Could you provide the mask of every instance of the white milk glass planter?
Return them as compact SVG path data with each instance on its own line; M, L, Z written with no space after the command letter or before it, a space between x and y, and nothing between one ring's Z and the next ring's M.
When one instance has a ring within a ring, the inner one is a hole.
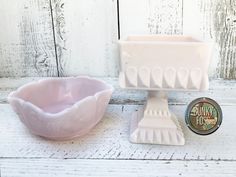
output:
M130 137L130 141L134 143L148 143L155 144L178 145L184 145L185 141L182 130L175 115L169 111L168 104L167 91L200 91L207 90L209 85L208 76L208 69L211 57L212 43L209 43L198 40L190 36L175 35L170 36L166 35L149 35L147 36L130 36L124 40L119 40L120 48L120 71L119 80L121 88L132 89L140 89L149 91L147 102L144 107L144 111L140 110L134 113L131 122Z

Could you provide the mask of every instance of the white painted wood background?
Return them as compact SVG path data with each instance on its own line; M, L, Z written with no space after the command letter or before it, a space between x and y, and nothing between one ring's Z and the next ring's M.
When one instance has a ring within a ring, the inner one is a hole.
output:
M11 176L17 177L22 176L121 176L191 176L236 176L236 136L234 130L236 123L234 114L236 110L236 80L236 0L118 0L56 0L0 0L0 177ZM215 41L215 47L212 64L209 73L212 78L223 78L211 80L209 92L173 92L169 93L170 109L178 115L186 138L186 145L181 147L153 145L136 145L128 142L129 116L144 104L146 97L146 92L132 90L128 91L119 88L117 80L119 67L117 41L120 36L122 38L130 34L189 34ZM25 83L47 76L68 76L81 74L97 76L115 86L115 90L104 118L87 136L70 141L58 142L45 140L30 134L10 107L6 99L9 93ZM224 118L221 128L210 136L200 136L193 133L185 126L183 117L187 104L193 99L202 96L208 96L219 102L223 110Z
M119 34L122 38L130 34L189 34L201 37L206 40L212 40L216 42L213 59L209 73L211 77L230 79L236 79L236 1L230 0L150 0L116 0L72 0L68 1L62 0L0 0L0 69L0 77L44 76L64 76L86 74L94 76L117 77L119 68L117 42ZM117 25L120 24L120 32Z

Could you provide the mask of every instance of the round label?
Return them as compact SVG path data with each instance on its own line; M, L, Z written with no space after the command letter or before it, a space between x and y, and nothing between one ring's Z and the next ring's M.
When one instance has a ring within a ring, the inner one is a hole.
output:
M222 120L222 111L218 103L217 103L213 100L209 98L199 98L191 102L188 107L186 112L186 116L185 118L187 126L194 132L201 135L208 135L214 132L218 129L221 124Z

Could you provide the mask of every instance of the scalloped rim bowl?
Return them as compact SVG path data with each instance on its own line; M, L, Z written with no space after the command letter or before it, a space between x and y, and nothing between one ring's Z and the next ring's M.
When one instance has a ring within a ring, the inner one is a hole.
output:
M14 110L19 116L21 120L32 133L47 138L57 140L65 140L84 135L90 131L103 117L113 91L114 90L112 86L100 80L82 76L80 77L56 78L45 79L29 83L19 88L15 91L9 94L8 101Z

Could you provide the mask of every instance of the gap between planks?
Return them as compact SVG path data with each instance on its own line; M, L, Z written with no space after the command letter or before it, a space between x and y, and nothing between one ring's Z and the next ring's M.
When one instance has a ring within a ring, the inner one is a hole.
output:
M131 161L148 161L152 162L153 161L172 162L179 162L177 161L184 162L220 162L236 162L236 159L219 159L221 160L213 159L138 159L122 158L116 159L118 158L101 159L103 158L82 158L70 157L66 158L60 157L0 157L0 162L4 160L40 160L76 160L95 160L100 161L104 160L109 161L115 161L113 160L120 161L128 160Z
M4 176L13 176L17 177L24 176L58 176L58 175L63 176L127 176L131 177L136 176L146 176L150 177L157 176L189 176L190 173L192 177L200 176L205 177L212 176L210 177L219 176L230 177L234 177L236 173L236 169L235 168L236 162L219 162L211 161L207 162L185 161L148 161L136 160L130 161L122 160L118 161L110 160L67 160L39 159L41 160L16 159L12 160L4 159L6 160L0 160L1 166L1 174Z

